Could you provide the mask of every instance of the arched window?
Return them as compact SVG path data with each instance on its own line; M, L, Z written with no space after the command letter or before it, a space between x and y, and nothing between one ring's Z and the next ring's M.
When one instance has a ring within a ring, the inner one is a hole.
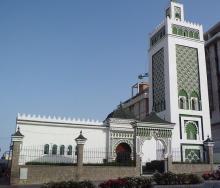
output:
M183 35L187 37L188 37L188 31L186 30L184 30Z
M181 28L179 28L178 31L178 35L181 35L182 37L183 33L183 32Z
M52 154L55 155L57 154L57 145L53 145L52 148Z
M65 147L66 146L62 145L60 147L60 155L64 155Z
M194 34L193 31L190 31L189 33L189 37L192 38L193 38Z
M67 155L72 155L72 146L70 144L68 147Z
M185 107L184 103L184 99L182 98L180 98L180 103L179 101L180 105L179 103L180 109L184 109L184 105Z
M126 163L130 161L131 161L131 147L126 143L121 143L116 147L115 152L116 150L116 162L121 163Z
M44 152L45 156L47 154L49 154L49 144L45 144L44 147Z
M188 140L197 140L197 134L198 132L197 127L194 123L190 122L191 123L186 124L186 136Z
M177 28L175 27L174 26L172 30L173 34L177 34Z
M194 90L191 95L191 109L194 110L199 110L200 109L199 104L199 96L198 95Z
M195 39L199 39L199 33L197 31L195 34L194 32L194 37Z
M188 102L187 104L188 98L188 96L185 90L183 89L179 91L179 108L182 109L188 109L188 104L187 106Z
M192 110L198 110L198 103L197 99L193 98L192 100L191 98L191 106Z

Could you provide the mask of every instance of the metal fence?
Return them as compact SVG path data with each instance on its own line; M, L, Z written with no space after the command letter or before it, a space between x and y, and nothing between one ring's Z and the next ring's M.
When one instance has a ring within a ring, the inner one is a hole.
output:
M83 162L84 164L95 163L100 164L104 163L109 160L110 153L106 152L106 151L107 150L98 148L92 149L90 149L86 148L85 150L84 148L83 157Z
M57 147L55 151L53 147L51 147L45 148L45 144L44 146L21 146L20 150L19 161L19 165L76 165L77 161L77 159L76 150L71 150L71 152L67 149L64 147ZM98 148L91 149L89 148L84 148L83 155L83 161L84 165L92 165L115 166L113 165L120 166L131 166L135 165L135 163L133 159L133 155L132 153L120 152L121 153L108 152L103 148L104 149Z
M96 148L97 149L85 149L83 155L83 161L84 165L91 165L116 166L131 166L135 165L135 162L133 158L132 153L128 152L121 152L117 153L113 152L108 152L104 149L100 149Z
M163 148L161 149L157 149L156 152L156 160L164 160L165 154L165 149Z
M178 149L172 149L172 158L173 162L182 162L182 155L180 149L176 148Z
M65 165L70 164L68 165L73 165L76 163L77 157L75 154L75 151L65 151L60 153L58 149L57 150L56 152L52 151L52 149L49 149L46 153L45 150L44 146L26 146L20 148L19 163L20 165L31 164L35 164L35 165L39 164L39 165L43 164L47 165L45 164L57 165L55 164Z

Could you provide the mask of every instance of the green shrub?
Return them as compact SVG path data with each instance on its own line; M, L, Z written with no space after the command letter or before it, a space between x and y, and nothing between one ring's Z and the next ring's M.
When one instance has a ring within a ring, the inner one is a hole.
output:
M153 161L145 163L147 164L143 167L143 171L147 173L155 173L153 172L157 171L161 173L164 172L164 161L156 160Z
M200 176L193 174L188 174L188 175L187 179L189 184L198 184L203 182L202 178Z
M81 181L83 182L79 182L79 187L82 188L96 188L94 184L90 181Z
M143 177L127 177L125 178L120 178L112 180L111 179L100 184L99 187L102 188L151 188L152 184L152 179Z
M43 186L40 187L42 188L95 188L95 186L92 182L88 181L83 181L79 182L73 181L66 181L61 182L56 182L58 183L52 182L48 183L43 185Z
M186 184L187 180L187 174L176 174L176 181L178 185L181 185Z
M128 178L123 178L127 181L126 188L151 188L152 184L152 180L151 178L141 177L126 177Z
M162 185L175 185L192 184L198 184L203 182L201 177L197 175L193 174L176 174L169 172L161 174L162 173L155 173L153 176L153 180L157 183L155 184Z

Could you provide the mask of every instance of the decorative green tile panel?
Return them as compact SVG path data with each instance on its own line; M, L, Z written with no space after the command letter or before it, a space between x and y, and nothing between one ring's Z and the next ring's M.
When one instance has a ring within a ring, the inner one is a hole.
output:
M199 99L200 99L201 94L200 93L200 81L199 68L198 55L198 51L196 48L192 48L185 46L180 45L176 45L176 55L177 73L178 91L179 93L184 90L187 94L189 96L196 93Z
M153 92L153 105L154 111L158 112L166 110L165 109L165 88L164 63L164 50L162 47L157 53L153 55L152 60L152 74Z
M182 36L188 38L200 39L199 32L199 30L194 29L187 27L182 26L173 24L172 27L172 32L175 36L176 35Z
M200 150L198 149L186 149L185 152L185 162L193 163L197 162L201 162Z

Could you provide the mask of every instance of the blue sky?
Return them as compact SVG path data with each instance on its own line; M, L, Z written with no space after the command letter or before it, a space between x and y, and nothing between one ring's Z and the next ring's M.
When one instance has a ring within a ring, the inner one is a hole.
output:
M0 121L0 148L4 151L8 150L11 135L15 130L17 112L35 114L64 116L68 117L91 118L102 120L121 102L130 97L131 93L130 88L137 80L137 75L146 72L148 59L147 53L148 47L148 35L156 25L160 23L164 17L164 10L169 0L98 0L18 0L0 0ZM205 31L220 20L219 8L220 0L182 0L185 6L185 15L187 20L203 24Z

